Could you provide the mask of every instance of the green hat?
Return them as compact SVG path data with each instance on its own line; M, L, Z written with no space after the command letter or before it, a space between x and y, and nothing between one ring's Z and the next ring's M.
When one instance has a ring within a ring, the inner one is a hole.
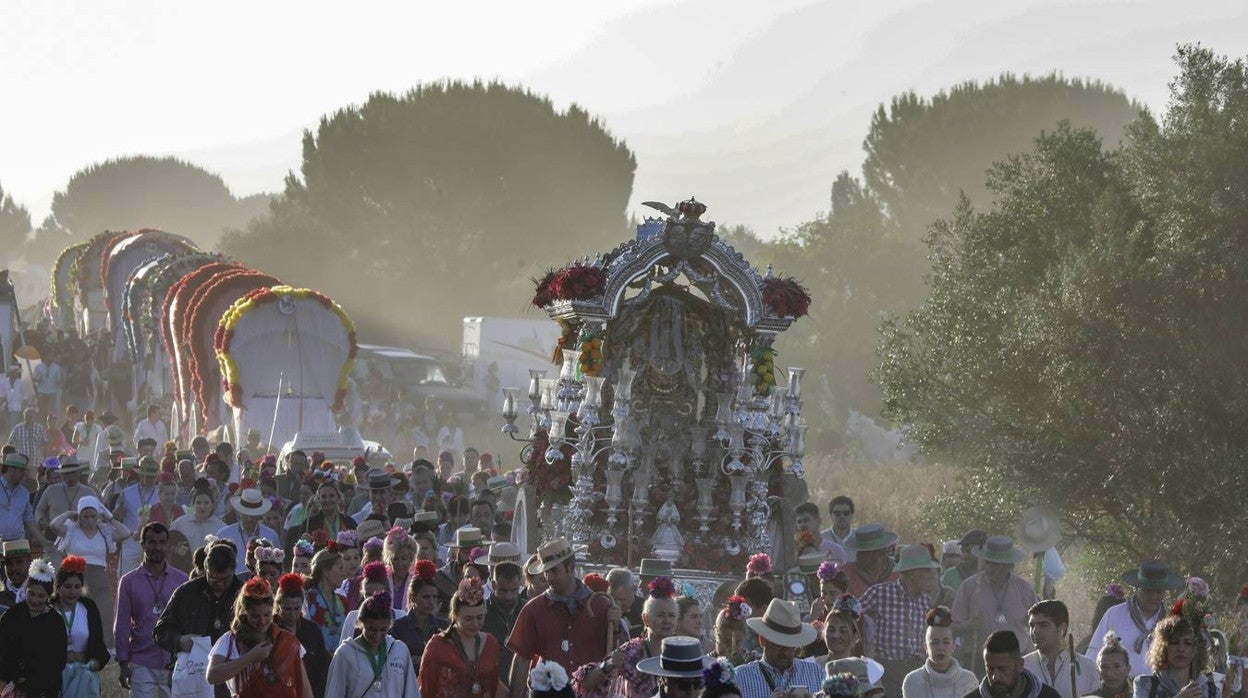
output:
M894 533L885 530L884 525L877 523L872 523L860 527L856 530L853 547L855 552L862 552L884 550L898 541L898 536Z
M1184 584L1183 578L1170 570L1169 566L1162 562L1156 561L1148 561L1141 564L1140 569L1130 570L1122 575L1122 581L1136 588L1156 590L1170 590L1182 588Z
M827 556L821 552L816 551L803 554L797 558L797 565L801 573L807 575L816 574L820 565L827 560Z
M5 558L12 557L31 556L31 550L29 541L25 539L17 539L3 542L3 555Z
M901 548L898 562L894 568L894 572L904 572L916 569L940 569L940 563L932 558L928 549L922 545L906 545Z
M990 536L979 552L980 561L985 562L1014 565L1026 558L1026 553L1014 546L1013 539L1008 536Z
M136 471L141 475L146 475L155 476L160 474L160 464L153 456L145 456L138 460Z
M25 469L29 467L29 460L26 455L18 453L10 453L4 457L3 465L9 467L13 467Z
M671 562L667 560L655 558L643 558L640 563L639 576L648 578L664 576L668 577L672 576L673 567Z

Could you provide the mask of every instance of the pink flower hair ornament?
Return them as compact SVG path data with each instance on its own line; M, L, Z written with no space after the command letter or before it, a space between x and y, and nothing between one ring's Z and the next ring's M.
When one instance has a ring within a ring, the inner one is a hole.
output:
M460 581L456 595L460 599L461 603L471 606L482 604L484 597L484 593L480 578L467 578Z
M255 558L258 562L282 565L285 560L285 552L281 548L264 546L257 548L254 553Z
M832 582L840 573L840 568L837 562L828 560L821 563L817 571L817 577L823 582Z
M748 573L760 576L770 574L773 568L772 560L769 554L760 552L755 554L750 557L746 568Z
M335 540L339 546L352 548L359 547L359 539L358 534L355 530L347 529L339 532L337 535Z
M676 593L676 587L671 577L661 576L652 580L649 584L647 590L651 598L660 599L670 599L675 597Z

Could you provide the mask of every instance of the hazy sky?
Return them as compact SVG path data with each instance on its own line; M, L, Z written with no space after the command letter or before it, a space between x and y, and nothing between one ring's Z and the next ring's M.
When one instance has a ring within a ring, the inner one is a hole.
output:
M539 2L403 3L252 2L174 3L165 1L61 2L4 0L0 10L0 183L41 220L52 197L75 171L95 161L132 154L177 155L220 173L237 195L280 190L285 172L298 167L300 135L323 115L378 90L402 91L419 82L448 78L498 78L551 96L560 107L577 101L628 142L639 158L632 210L641 199L676 200L694 194L711 206L709 219L750 225L764 235L808 219L824 208L836 172L861 166L861 143L874 107L909 88L926 95L958 82L1008 72L1093 77L1113 84L1156 111L1165 106L1175 44L1198 41L1224 54L1248 55L1248 2L972 0L855 2L844 0Z

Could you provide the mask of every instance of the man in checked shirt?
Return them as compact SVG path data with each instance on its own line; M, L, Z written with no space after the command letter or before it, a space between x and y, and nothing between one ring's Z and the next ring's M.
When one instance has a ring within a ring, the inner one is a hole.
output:
M900 696L902 682L906 674L922 665L925 659L924 636L926 615L934 600L924 591L933 587L931 580L938 574L940 565L923 545L908 545L901 548L899 560L894 570L901 576L895 581L879 583L869 588L862 598L863 612L874 620L876 631L874 656L885 668L883 680L886 696Z

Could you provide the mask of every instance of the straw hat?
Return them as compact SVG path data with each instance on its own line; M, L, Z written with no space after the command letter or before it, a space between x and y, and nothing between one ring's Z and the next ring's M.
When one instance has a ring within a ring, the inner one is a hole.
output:
M807 575L815 574L822 563L828 559L824 553L816 551L803 554L797 558L797 566L800 572Z
M518 547L512 543L504 541L496 543L490 547L486 563L490 567L505 562L520 563L521 553Z
M231 505L239 514L255 516L262 516L271 509L272 503L262 495L259 489L253 488L242 489L240 494L230 498Z
M1025 511L1016 526L1015 533L1015 538L1020 546L1026 551L1032 553L1040 553L1054 547L1060 538L1061 533L1059 520L1050 512L1040 507L1031 507Z
M561 564L575 556L575 551L569 542L564 538L557 538L540 546L534 556L537 559L528 565L527 572L531 575L538 575Z
M29 541L25 539L16 539L3 542L2 550L4 558L30 556L32 553Z
M3 466L27 469L29 465L29 460L26 455L18 453L11 453L3 457Z
M770 642L785 647L800 648L814 641L819 634L812 625L801 621L801 614L794 602L774 598L767 608L762 618L746 618L747 627Z
M462 549L467 548L484 547L492 545L491 541L486 540L481 530L478 528L470 526L463 526L455 530L455 541L448 547Z

